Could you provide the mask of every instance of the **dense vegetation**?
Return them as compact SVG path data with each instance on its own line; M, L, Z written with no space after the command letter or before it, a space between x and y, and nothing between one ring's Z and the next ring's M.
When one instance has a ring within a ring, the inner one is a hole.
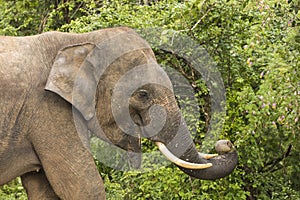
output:
M225 123L219 137L232 140L239 151L239 165L229 177L214 181L205 181L190 178L172 165L144 173L116 171L96 161L105 183L108 199L296 199L300 199L300 128L299 124L300 102L300 32L299 28L300 12L300 4L298 0L188 0L146 0L142 1L132 0L99 1L93 0L54 0L44 1L32 0L14 1L0 0L0 35L32 35L53 30L73 32L85 32L108 27L127 26L138 29L158 27L165 30L170 29L181 35L191 38L204 48L215 62L222 75L226 91L226 110ZM208 128L210 113L209 91L201 80L201 75L193 72L188 62L169 52L153 47L160 62L173 67L187 78L193 87L201 113L200 117L190 116L188 111L182 111L189 122L195 124L194 132L195 142L200 145ZM9 184L0 187L0 199L27 199L19 179L17 179ZM145 145L151 150L151 145L145 141Z

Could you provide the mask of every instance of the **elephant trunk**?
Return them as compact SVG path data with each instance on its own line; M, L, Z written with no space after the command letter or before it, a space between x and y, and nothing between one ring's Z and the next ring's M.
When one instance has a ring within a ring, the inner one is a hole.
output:
M208 180L213 180L217 179L222 178L228 175L233 171L237 164L238 159L238 155L236 150L233 150L222 155L209 159L208 160L201 157L197 151L195 151L195 147L194 146L190 146L190 147L186 152L185 154L180 157L180 159L186 160L187 159L193 161L191 162L200 163L211 163L212 167L207 168L203 169L189 169L181 167L179 167L182 171L191 176L196 178Z
M217 152L222 154L209 159L206 159L198 152L192 139L189 131L184 121L185 120L181 120L177 133L172 139L171 141L163 141L166 143L165 150L174 156L173 160L169 159L177 165L182 171L191 176L196 178L208 180L212 180L224 177L230 174L234 169L237 164L238 160L238 156L237 152L233 146L230 141L224 140L218 141L216 148ZM163 154L167 156L161 146L161 142L156 142ZM181 165L181 161L187 162L187 165ZM227 150L222 150L225 148Z

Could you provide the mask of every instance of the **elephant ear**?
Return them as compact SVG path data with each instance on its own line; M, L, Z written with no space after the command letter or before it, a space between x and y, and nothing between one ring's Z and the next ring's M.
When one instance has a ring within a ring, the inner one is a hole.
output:
M94 78L94 70L92 65L84 61L90 52L94 49L95 45L90 43L85 43L65 47L59 51L55 59L49 75L45 89L53 92L59 95L71 104L82 113L83 117L87 120L91 119L94 115L95 109L95 88L98 86Z
M121 33L117 33L101 42L96 44L86 43L69 46L62 49L58 52L52 67L45 89L56 93L72 104L77 109L78 109L86 120L90 120L95 114L95 95L98 82L101 76L108 66L121 56L132 51L144 49L151 49L147 42L142 39L139 35L132 30L129 30Z

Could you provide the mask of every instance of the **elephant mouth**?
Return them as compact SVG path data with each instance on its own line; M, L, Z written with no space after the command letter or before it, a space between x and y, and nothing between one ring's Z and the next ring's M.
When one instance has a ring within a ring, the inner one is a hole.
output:
M185 161L177 157L169 151L165 145L163 143L159 142L155 142L155 143L158 147L162 154L168 159L175 164L186 169L205 169L211 167L212 167L212 163L208 163L202 164L194 163ZM214 154L207 154L205 155L209 155L212 157L217 156ZM199 152L199 156L201 155Z

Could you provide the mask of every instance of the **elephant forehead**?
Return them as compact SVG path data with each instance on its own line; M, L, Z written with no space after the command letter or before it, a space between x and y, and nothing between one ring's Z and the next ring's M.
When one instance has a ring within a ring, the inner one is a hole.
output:
M134 32L132 31L128 31L130 32L121 33L98 44L96 46L92 53L87 56L86 61L90 63L94 66L95 66L95 76L96 80L99 80L102 75L110 65L114 62L119 58L128 53L131 52L138 50L147 49L151 49L147 42Z
M155 62L154 61L151 63L149 63L142 65L137 66L128 71L119 79L114 88L114 94L118 94L117 95L121 92L123 93L123 98L125 94L125 96L130 97L134 91L135 91L139 88L145 85L152 84L159 85L169 89L169 90L173 91L171 82L168 76L164 70Z

